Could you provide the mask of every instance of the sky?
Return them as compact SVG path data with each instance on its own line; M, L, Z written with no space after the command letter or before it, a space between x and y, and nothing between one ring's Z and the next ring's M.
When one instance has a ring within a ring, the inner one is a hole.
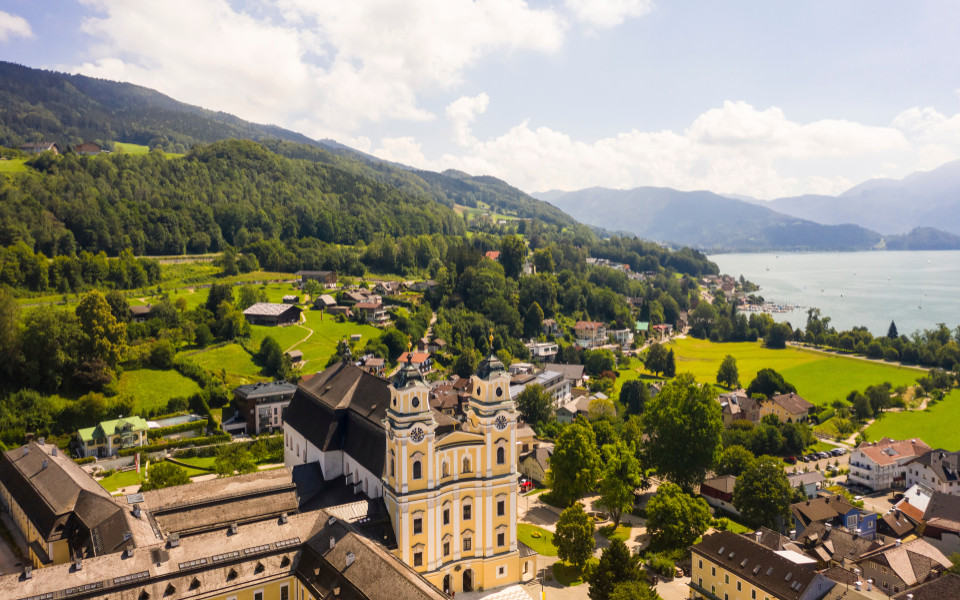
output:
M528 192L604 187L662 186L766 199L812 193L837 194L871 177L898 178L960 158L960 10L955 0L550 0L0 0L0 59L31 66L141 84L188 103L339 142L388 160L430 170L454 169L499 177Z

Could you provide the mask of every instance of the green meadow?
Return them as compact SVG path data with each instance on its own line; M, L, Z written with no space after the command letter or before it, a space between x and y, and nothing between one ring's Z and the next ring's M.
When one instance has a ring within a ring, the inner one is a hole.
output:
M14 159L0 160L0 173L15 173L26 172L29 170L24 163L29 159L22 158Z
M888 382L895 386L912 384L925 371L871 360L867 360L793 347L777 350L765 348L760 342L717 343L685 337L666 344L675 354L677 372L690 372L701 382L714 384L719 365L728 353L736 358L741 384L746 386L761 368L771 368L782 374L785 379L797 388L799 394L814 404L826 404L835 399L844 398L851 390L862 390L870 385ZM617 386L626 380L648 375L641 365L634 364L626 372L622 371Z
M135 401L135 409L139 411L165 407L169 399L176 397L188 397L201 390L197 383L174 370L138 369L124 372L119 379L118 388L121 395L131 396Z
M954 389L933 406L921 411L893 412L884 413L882 417L865 430L865 435L869 441L876 441L886 436L895 439L920 438L932 447L952 451L960 450L960 427L957 427L957 417L960 413L960 389Z

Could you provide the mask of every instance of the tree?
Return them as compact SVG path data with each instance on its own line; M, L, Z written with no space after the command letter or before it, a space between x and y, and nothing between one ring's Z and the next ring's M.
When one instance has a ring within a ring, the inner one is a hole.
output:
M960 575L960 553L954 552L948 557L952 565L948 570L951 574Z
M237 252L233 247L227 246L224 250L220 261L222 266L222 274L225 276L231 276L239 274L239 269L237 263Z
M517 397L517 407L523 417L524 421L531 424L545 423L550 420L553 415L552 398L540 384L528 384Z
M613 591L609 596L609 600L662 600L656 590L650 587L646 580L645 572L643 581L634 581L622 582L615 585Z
M723 360L718 370L716 378L717 383L731 389L739 385L739 374L735 357L731 355L726 355Z
M574 565L579 569L582 569L587 560L592 556L595 544L594 533L595 527L592 518L586 514L582 504L576 503L562 511L557 523L553 540L557 548L559 558Z
M162 339L156 342L150 352L150 365L157 369L168 369L172 368L176 351L171 341L167 339Z
M267 302L268 299L264 291L252 285L245 285L240 287L238 291L237 306L240 310L244 310L259 302ZM315 281L311 280L311 282L316 283Z
M537 337L541 330L544 317L544 313L538 302L533 302L529 307L524 316L524 336L531 338Z
M690 332L693 337L704 339L709 338L714 325L718 318L717 310L708 302L701 301L694 310L689 313L689 318Z
M872 418L874 414L870 401L865 395L859 392L854 392L853 396L851 400L853 407L853 411L855 416L859 421L864 422Z
M173 463L162 461L149 466L147 481L141 486L140 491L147 491L187 484L191 482L187 470Z
M664 367L664 376L670 378L674 377L676 374L676 370L675 355L673 349L669 349Z
M81 351L82 357L90 360L97 359L101 360L111 367L116 365L126 348L126 325L115 318L104 296L99 291L95 290L84 295L78 304L76 312L82 334Z
M592 428L589 423L579 420L564 429L556 441L555 449L550 461L550 469L548 473L548 483L553 495L561 505L568 506L594 487L600 475L601 464Z
M119 322L128 322L130 317L129 304L123 292L116 290L110 290L105 294L105 298L115 319Z
M255 461L249 450L241 444L228 444L218 448L216 458L214 464L214 469L218 476L223 477L230 476L236 473L239 474L251 473L257 471L257 466Z
M897 328L895 322L892 320L888 329L887 338L892 340L898 338L899 336Z
M589 586L588 596L592 600L609 600L616 586L628 582L645 582L646 576L641 566L639 555L633 555L621 539L614 539L609 547L603 549L598 565L591 572L588 578Z
M645 382L641 380L631 380L624 382L621 390L619 400L626 408L627 414L638 415L643 413L646 405L650 398L649 389Z
M769 456L761 456L753 466L743 471L737 480L733 496L733 504L747 521L755 525L778 529L778 520L789 518L789 509L792 499L792 489L779 460Z
M261 365L266 373L272 376L280 376L283 369L283 364L284 354L278 342L272 336L268 335L261 342L260 348L254 357L257 363Z
M591 422L601 420L613 421L617 418L616 408L613 402L607 398L596 398L591 400L588 406L588 418Z
M7 290L0 288L0 377L7 382L12 381L15 369L20 360L19 312L19 308L13 296Z
M477 351L472 348L466 347L461 353L454 362L453 371L460 377L470 377L476 370L480 361Z
M534 267L537 273L545 274L552 273L555 269L555 265L553 256L549 248L542 248L534 251L532 258Z
M401 354L408 350L410 345L410 338L401 331L395 328L390 328L381 334L380 339L388 349L388 359L391 363L397 361Z
M659 486L656 494L649 500L646 511L647 517L647 529L651 536L651 544L660 549L674 549L685 548L690 545L707 530L710 524L710 510L704 498L688 495L679 486L665 481Z
M691 373L683 373L662 387L661 392L651 399L644 414L644 424L649 440L645 451L646 457L645 464L655 467L660 475L688 490L704 480L706 472L713 466L720 452L723 428L720 405L715 401L713 389L708 385L698 385Z
M747 387L746 392L751 398L755 394L762 394L768 398L779 394L792 393L796 393L796 388L791 384L785 381L781 374L770 368L765 368L760 370Z
M588 375L595 376L599 375L605 371L611 371L615 368L616 358L614 354L608 349L586 350L583 357L585 370Z
M205 303L205 308L215 315L218 309L223 302L233 302L233 286L229 284L213 283L210 288Z
M764 337L764 344L767 348L776 349L781 349L786 347L786 343L791 337L793 332L790 326L785 323L778 323L771 326Z
M597 503L608 511L613 519L615 528L619 526L621 516L624 511L629 511L633 505L634 499L634 491L642 485L642 471L640 463L636 456L635 448L622 441L618 440L613 444L603 445L602 452L605 461L600 487L600 497Z
M648 349L643 361L647 370L658 376L666 370L667 357L668 353L665 347L658 343L653 343Z
M715 474L719 476L726 475L740 476L743 471L753 466L756 460L755 456L742 445L736 444L728 447L720 454L715 469Z
M501 241L499 262L503 267L504 272L506 276L517 280L522 271L523 265L528 251L526 244L521 236L511 235L509 236L504 236Z

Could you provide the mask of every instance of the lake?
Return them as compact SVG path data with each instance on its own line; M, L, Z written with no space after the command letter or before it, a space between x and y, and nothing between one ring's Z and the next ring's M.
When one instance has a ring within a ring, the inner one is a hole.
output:
M822 314L831 317L831 325L844 331L858 325L864 325L875 335L886 335L891 320L895 321L900 334L910 334L916 330L932 328L936 323L943 322L952 329L960 324L960 251L874 251L835 253L766 253L720 254L710 256L722 272L736 277L743 276L761 287L759 294L769 301L803 307L789 312L772 314L776 321L788 321L795 327L805 328L807 308L818 307Z

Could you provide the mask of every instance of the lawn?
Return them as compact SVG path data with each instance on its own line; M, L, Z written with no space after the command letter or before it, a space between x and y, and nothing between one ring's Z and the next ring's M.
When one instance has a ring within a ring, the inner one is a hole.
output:
M146 154L150 152L150 148L148 146L130 143L114 142L114 151L118 152L122 151L129 154ZM166 159L181 158L185 155L181 153L166 153Z
M27 172L28 170L24 163L29 159L21 158L19 159L14 159L0 160L0 173L12 173Z
M121 395L128 395L135 399L135 410L139 411L165 407L169 399L176 397L189 397L201 390L197 383L174 370L139 369L125 372L120 376L118 388Z
M582 576L582 572L574 566L564 561L558 561L552 565L553 575L557 582L565 586L576 586L584 583ZM587 566L590 566L591 563L595 565L599 563L598 559L592 558L587 561Z
M185 469L190 477L193 477L199 475L206 475L214 472L213 470L216 457L203 457L199 458L177 458L178 462L193 466L194 468L184 467L181 465L176 465Z
M741 383L746 386L761 368L771 368L782 374L786 380L796 386L799 394L813 403L821 405L845 396L852 390L862 390L870 385L889 382L894 386L911 384L925 372L920 370L804 349L788 348L779 350L767 349L759 342L717 343L685 337L667 344L675 352L677 372L690 371L701 382L714 383L719 365L726 354L736 357Z
M267 380L261 373L261 368L254 364L250 354L238 343L232 343L224 346L201 352L190 356L190 358L206 370L216 374L225 373L229 381L229 385L233 386Z
M535 550L539 554L543 556L557 556L557 548L553 543L553 533L549 531L536 526L524 523L518 523L518 540ZM534 537L535 534L540 537Z
M868 440L875 441L885 437L896 439L919 438L932 447L952 451L960 450L960 427L957 427L957 416L960 412L960 390L954 389L939 402L925 410L883 414L882 418L866 429L865 434Z
M748 533L753 531L753 529L746 526L727 517L726 518L728 522L726 530L738 534L743 534Z
M344 338L349 339L352 334L361 334L361 339L358 345L362 348L368 340L378 338L382 331L370 325L360 325L349 321L340 323L330 316L319 311L308 310L304 312L306 320L304 324L307 328L311 329L315 332L309 339L295 347L303 352L304 360L308 361L302 370L305 375L323 370L327 361L335 352L339 341Z
M602 536L612 541L619 540L626 542L630 538L631 532L631 528L626 525L621 525L614 530L613 528L613 524L611 524L600 528L598 531Z
M141 475L134 470L118 472L98 481L104 489L109 492L114 492L121 488L136 485L142 483Z

